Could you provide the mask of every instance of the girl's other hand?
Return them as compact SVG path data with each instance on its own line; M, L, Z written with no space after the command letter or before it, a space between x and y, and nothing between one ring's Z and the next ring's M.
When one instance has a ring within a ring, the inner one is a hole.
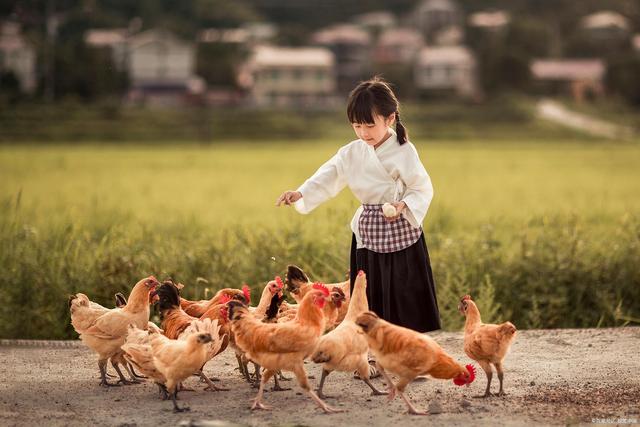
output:
M290 205L302 198L302 194L298 191L286 191L278 198L276 202L276 206L280 206L284 203L286 205Z
M396 209L397 214L395 215L397 216L390 217L386 217L385 215L385 220L388 222L394 222L399 219L401 215L406 208L406 204L404 202L400 201L399 202L395 202L391 203Z

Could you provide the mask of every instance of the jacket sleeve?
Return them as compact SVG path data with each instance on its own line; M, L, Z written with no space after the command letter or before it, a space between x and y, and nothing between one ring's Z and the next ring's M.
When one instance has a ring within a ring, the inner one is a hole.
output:
M346 147L343 147L330 159L325 163L308 179L297 189L304 196L294 204L296 210L302 214L307 214L324 202L336 196L347 184L345 173L346 151Z
M408 156L405 167L401 173L401 177L406 186L405 192L402 201L408 206L403 214L410 224L416 228L421 226L423 222L431 202L433 198L434 192L431 180L428 174L420 160L415 147L411 144L411 152Z

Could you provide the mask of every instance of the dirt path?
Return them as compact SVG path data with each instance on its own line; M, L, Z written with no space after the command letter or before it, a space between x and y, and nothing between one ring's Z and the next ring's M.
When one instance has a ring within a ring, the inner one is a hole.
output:
M560 103L549 99L543 99L537 103L536 108L537 114L540 118L596 136L617 139L624 139L633 137L633 130L628 127L622 126L590 116L570 110Z
M602 422L625 424L640 424L640 327L616 329L542 330L521 331L506 360L505 388L508 395L502 398L476 399L471 397L483 391L486 384L484 374L469 388L458 388L449 381L432 380L415 382L408 387L409 395L419 408L430 408L439 413L424 417L408 416L400 398L387 405L385 397L370 397L368 388L345 373L335 373L328 378L325 393L341 396L327 401L347 412L325 416L291 381L283 384L294 387L292 391L266 393L266 402L276 407L270 412L249 410L249 402L256 392L242 381L235 367L235 357L228 351L207 366L208 373L219 377L231 391L212 393L203 391L195 378L186 382L199 391L181 393L181 400L192 408L190 413L173 414L171 402L159 400L155 386L146 384L104 389L98 386L98 373L95 356L78 342L46 343L41 348L25 342L22 347L5 341L0 347L0 425L179 425L270 425L353 426L424 425L429 421L450 425L498 425L563 424ZM440 333L429 334L458 360L468 363L468 359L462 355L462 333ZM308 373L319 378L319 365L307 364Z

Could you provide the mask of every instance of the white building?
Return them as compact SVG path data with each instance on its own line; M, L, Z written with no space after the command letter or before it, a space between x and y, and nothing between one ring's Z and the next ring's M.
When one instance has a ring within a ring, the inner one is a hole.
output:
M239 79L242 85L249 91L252 102L257 106L295 106L307 108L324 107L332 103L336 88L335 67L335 60L333 55L327 48L309 47L290 48L270 46L258 46L244 67Z
M206 89L204 81L195 75L196 52L194 44L179 39L167 31L161 30L149 30L130 37L127 42L128 56L128 72L131 85L131 91L129 97L131 101L167 105L173 105L186 102L190 97L202 95Z
M21 91L28 94L33 93L36 88L36 53L34 47L23 37L20 25L16 23L8 22L0 22L0 72L12 72L19 82Z
M472 52L464 46L451 46L449 47L425 47L419 53L414 72L415 87L422 93L439 92L451 92L463 97L475 97L478 93L476 70L476 61Z

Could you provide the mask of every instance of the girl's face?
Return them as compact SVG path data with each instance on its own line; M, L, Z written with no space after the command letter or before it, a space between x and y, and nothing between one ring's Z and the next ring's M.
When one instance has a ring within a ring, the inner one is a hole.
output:
M386 117L373 113L374 123L368 124L352 123L353 128L358 138L359 138L369 145L374 147L385 141L390 135L388 128L393 122L394 118L394 113L387 117Z

